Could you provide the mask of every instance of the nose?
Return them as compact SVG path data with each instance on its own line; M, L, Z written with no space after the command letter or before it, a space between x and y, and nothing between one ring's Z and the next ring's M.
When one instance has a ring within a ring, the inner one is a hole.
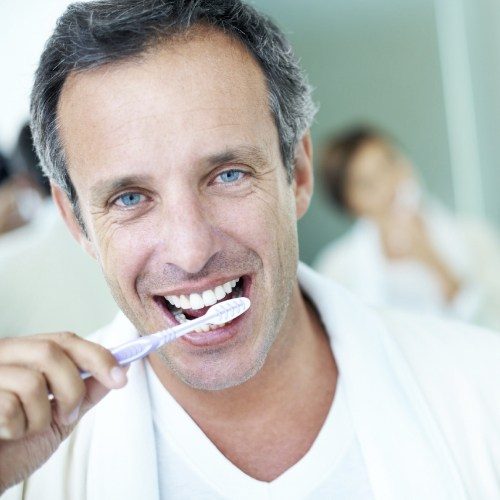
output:
M188 195L184 190L184 196L177 196L164 206L162 212L162 219L159 223L159 239L162 250L162 262L164 266L174 266L185 273L192 274L200 272L213 255L221 250L221 232L217 227L209 207L205 206L195 194Z

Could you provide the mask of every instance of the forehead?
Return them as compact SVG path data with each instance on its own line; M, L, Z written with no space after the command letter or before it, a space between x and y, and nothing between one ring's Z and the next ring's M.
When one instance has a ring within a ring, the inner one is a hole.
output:
M381 168L385 166L394 153L392 147L384 141L379 139L371 139L361 145L352 158L350 165L349 172L350 176L355 177L359 176L377 174Z
M160 44L138 58L107 65L96 69L70 75L63 88L58 107L58 124L71 176L76 165L106 164L121 162L124 168L133 162L141 162L160 155L166 160L175 156L177 162L196 160L192 155L217 154L216 149L230 149L239 143L277 141L277 134L269 108L266 82L261 68L241 43L215 30L199 29L188 37Z

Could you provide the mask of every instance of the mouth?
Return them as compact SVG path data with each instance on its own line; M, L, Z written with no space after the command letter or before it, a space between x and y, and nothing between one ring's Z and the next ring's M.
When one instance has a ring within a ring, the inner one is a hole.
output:
M210 307L216 304L230 299L244 296L248 293L251 281L250 276L239 276L229 280L225 280L221 282L203 290L191 291L186 290L182 294L174 295L156 296L155 299L160 305L171 321L177 324L184 323L204 315ZM195 329L193 334L187 334L185 337L201 336L211 331L211 335L217 330L221 330L226 326L235 323L241 318L237 317L232 322L219 325L208 325Z

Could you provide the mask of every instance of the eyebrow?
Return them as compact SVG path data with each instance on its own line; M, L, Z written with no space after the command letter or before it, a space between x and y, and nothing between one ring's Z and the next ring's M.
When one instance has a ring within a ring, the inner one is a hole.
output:
M234 162L248 162L258 167L266 165L268 161L267 157L261 149L255 146L245 145L229 148L217 153L212 154L200 159L196 162L206 168L222 165ZM135 187L142 184L151 184L155 182L152 176L148 175L128 175L114 179L98 181L91 189L91 202L95 204L115 193L125 189Z
M243 162L247 161L254 164L263 165L267 163L268 159L262 150L258 147L246 145L242 145L234 148L229 148L221 152L208 156L200 161L208 166L215 166L233 162Z

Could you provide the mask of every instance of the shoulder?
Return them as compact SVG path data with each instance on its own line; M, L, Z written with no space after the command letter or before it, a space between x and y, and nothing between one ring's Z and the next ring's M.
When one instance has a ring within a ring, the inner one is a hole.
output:
M441 393L444 389L464 395L468 389L477 396L481 394L487 395L494 391L500 378L500 333L456 321L451 321L433 317L419 316L408 313L384 310L379 312L390 336L394 340L406 361L424 389L433 393ZM500 418L500 402L497 402L497 410Z
M412 391L407 391L408 401L421 401L431 419L435 422L456 462L461 476L465 484L482 498L490 498L486 492L498 492L498 477L495 466L500 460L500 399L497 395L500 376L500 334L477 327L430 318L420 318L405 314L384 312L381 316L391 337L399 348L399 357L408 368L416 384ZM399 385L403 383L398 374L394 382Z
M399 345L406 350L432 348L441 354L443 350L450 356L458 356L466 353L470 357L487 356L491 355L500 356L500 333L480 327L454 320L441 318L429 315L417 315L413 313L388 309L382 309L378 311L390 334Z

